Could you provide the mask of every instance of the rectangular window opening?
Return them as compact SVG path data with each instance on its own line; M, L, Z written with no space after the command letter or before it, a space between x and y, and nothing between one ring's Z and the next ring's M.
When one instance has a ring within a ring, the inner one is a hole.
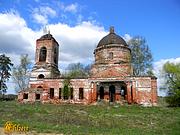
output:
M79 99L83 99L84 97L84 93L83 88L79 88Z
M36 100L40 100L40 94L36 94Z
M73 99L73 88L70 88L70 98Z
M28 99L28 93L24 93L23 95L23 99Z
M53 99L54 97L54 88L50 88L50 99Z
M61 88L59 88L59 99L61 99Z

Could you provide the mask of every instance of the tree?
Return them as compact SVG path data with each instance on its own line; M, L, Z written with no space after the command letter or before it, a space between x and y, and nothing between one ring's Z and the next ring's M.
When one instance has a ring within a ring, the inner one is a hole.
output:
M138 76L139 75L153 75L152 68L153 70L152 66L152 62L153 60L152 56L151 51L147 43L146 42L145 38L138 36L133 38L129 41L128 40L128 44L131 50L131 61L133 68L133 74Z
M2 54L1 56L0 54L0 90L2 93L6 93L7 88L6 83L7 79L8 81L11 75L10 70L11 72L11 68L13 65L11 62L10 58L6 56L4 55L6 54Z
M85 66L83 64L79 63L72 63L68 65L67 68L66 68L68 72L65 74L64 75L65 77L76 78L84 78L89 76L90 70L91 65L90 64Z
M70 99L71 93L72 93L72 89L70 87L71 85L70 80L71 82L71 78L84 78L89 76L91 67L91 64L89 64L85 66L83 64L79 63L71 63L66 67L68 68L66 68L68 72L67 72L61 75L64 77L63 86L63 98L66 100Z
M29 67L31 63L29 59L27 53L26 55L22 55L20 58L20 64L18 65L14 68L13 69L13 78L16 84L16 88L15 89L17 93L20 89L21 90L26 89L28 86L29 79L30 75L29 71Z
M65 80L64 78L63 85L63 97L65 100L69 99L70 95L70 78L66 78Z
M164 76L166 80L166 85L168 89L168 95L166 99L166 100L169 104L171 106L180 106L180 63L176 64L170 63L168 62L164 64L163 68Z
M88 77L90 75L90 71L92 66L92 64L87 64L89 65L84 66L84 71Z

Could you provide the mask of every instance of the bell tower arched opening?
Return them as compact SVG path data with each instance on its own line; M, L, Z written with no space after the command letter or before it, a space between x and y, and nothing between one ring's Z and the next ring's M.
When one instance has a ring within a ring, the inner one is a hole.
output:
M57 64L58 64L58 51L56 46L54 49L54 63Z
M40 50L39 57L39 62L45 62L46 60L47 55L47 51L46 47L42 47Z
M42 74L40 74L39 76L38 74L38 79L44 79L46 77Z

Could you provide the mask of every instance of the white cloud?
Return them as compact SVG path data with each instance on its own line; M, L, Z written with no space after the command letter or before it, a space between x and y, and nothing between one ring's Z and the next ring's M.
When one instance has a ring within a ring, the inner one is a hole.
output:
M44 25L48 23L48 21L47 17L37 13L34 13L33 16L35 22L39 24L43 24Z
M93 24L90 22L82 22L82 23L72 27L66 24L59 23L57 24L50 24L49 27L52 34L60 44L60 60L59 64L61 67L62 63L67 64L73 62L83 62L87 63L93 60L94 59L93 54L93 52L98 42L101 38L107 34L107 32L105 32L104 28ZM26 25L26 21L18 15L13 13L7 13L5 14L0 14L0 32L1 30L0 37L0 53L5 53L11 56L14 62L17 63L18 59L21 54L26 54L26 53L30 55L31 59L34 59L35 49L35 41L43 34L42 30L36 31L34 31Z
M154 62L154 70L153 70L155 75L156 75L158 79L157 78L158 90L158 95L164 96L165 95L166 95L165 91L161 91L160 88L162 88L164 86L165 82L165 81L162 74L162 69L164 64L169 61L171 63L176 63L174 64L179 63L180 63L180 57L176 58L164 59L162 59L156 62Z
M128 35L130 34L125 34L123 37L126 42L127 42L132 39L132 36Z
M84 21L85 20L91 21L91 22L95 21L97 23L94 18L93 15L94 17L95 12L92 14L90 15L92 16L91 19L87 16L83 16L82 10L86 7L81 5L77 3L64 4L66 3L59 1L53 1L52 0L51 5L47 3L41 3L41 6L35 7L31 7L31 16L34 22L38 24L45 25L46 25L52 21L53 21L53 18L56 22L57 21L56 19L60 20L61 22L65 22L66 24L75 25Z
M54 1L54 3L61 11L65 12L76 13L81 11L81 9L85 6L82 6L77 3L65 4L64 2L60 1Z
M9 29L11 28L11 30L16 30L20 29L24 26L26 26L26 24L25 20L20 17L18 13L12 10L12 11L6 14L0 13L0 21L1 19L0 24L2 29L3 28L3 32L7 29L5 28ZM6 28L3 27L4 26L6 26ZM17 27L12 27L15 26ZM7 23L8 22L10 23Z
M82 22L82 23L72 27L66 24L59 23L57 24L50 24L49 27L52 34L59 43L60 45L60 51L59 68L63 68L65 64L66 65L73 62L78 62L87 63L91 62L94 58L93 56L93 52L98 42L101 38L107 34L103 27L98 26L89 22ZM0 54L4 53L11 58L12 61L15 65L19 63L19 61L20 55L24 54L28 54L31 60L34 61L36 39L41 38L39 37L43 35L42 29L37 31L35 31L28 27L25 20L17 14L10 12L11 13L0 14L0 32L1 30L0 37Z
M0 32L1 30L0 37L0 53L4 53L10 56L12 56L12 60L16 63L19 55L22 54L28 54L32 56L30 57L35 57L32 55L32 51L34 51L35 47L35 40L39 33L34 31L27 27L25 20L22 18L17 14L10 12L11 13L2 14L1 12L0 17Z
M56 16L56 11L51 8L47 6L43 7L42 5L39 9L40 13L47 16L54 17Z
M80 24L73 27L71 27L65 24L61 24L61 23L53 25L49 25L51 32L59 43L60 45L60 62L68 63L75 62L84 62L88 63L89 61L89 59L93 59L93 52L98 42L101 38L107 34L104 29L105 28L94 25L89 22L84 22Z
M76 2L75 4L71 4L66 6L65 8L64 6L64 11L67 12L69 12L76 13L78 9L78 4Z
M47 6L41 6L38 8L34 8L32 12L32 17L36 23L45 25L46 24L48 23L48 19L51 18L56 17L57 14L56 11L51 8Z

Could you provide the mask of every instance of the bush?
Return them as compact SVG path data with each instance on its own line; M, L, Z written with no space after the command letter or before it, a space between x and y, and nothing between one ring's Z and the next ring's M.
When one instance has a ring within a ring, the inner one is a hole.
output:
M165 76L167 89L168 89L168 97L166 99L167 103L169 103L169 106L178 107L180 107L180 63L176 64L170 63L168 62L164 64L163 68Z
M166 102L170 105L168 106L175 107L180 107L180 90L178 89L174 91L172 95L171 93L167 98L166 96Z

